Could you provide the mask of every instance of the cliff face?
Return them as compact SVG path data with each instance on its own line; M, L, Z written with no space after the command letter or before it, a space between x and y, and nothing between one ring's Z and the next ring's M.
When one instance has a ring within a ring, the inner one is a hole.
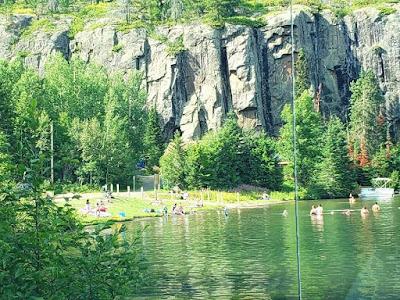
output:
M46 60L53 52L60 52L68 59L75 56L89 62L97 62L111 71L125 72L134 69L141 70L145 75L149 104L155 104L162 117L165 135L171 135L174 130L180 128L185 139L197 138L206 131L218 128L228 111L234 110L244 128L266 128L271 134L277 134L281 123L279 116L284 104L291 98L290 72L290 17L288 12L269 17L266 27L254 29L248 27L228 25L223 29L214 29L205 25L195 24L158 29L159 34L168 37L168 41L175 41L182 37L185 50L174 54L172 42L161 42L151 37L142 29L134 29L127 32L118 32L116 26L110 25L88 27L70 40L67 34L71 19L57 20L52 31L38 30L28 37L21 36L21 32L34 20L29 16L0 17L0 59L10 59L18 54L23 55L27 64L43 71ZM301 9L295 12L295 52L303 47L309 63L310 77L314 89L320 92L320 107L323 115L335 114L344 118L348 110L350 82L357 78L361 69L372 69L376 74L385 97L387 113L393 125L391 129L399 140L400 129L400 12L382 17L376 9L362 9L340 20L327 11L316 15Z

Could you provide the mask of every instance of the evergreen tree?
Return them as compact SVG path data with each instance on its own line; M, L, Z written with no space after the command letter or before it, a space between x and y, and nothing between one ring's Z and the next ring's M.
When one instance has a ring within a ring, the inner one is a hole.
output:
M351 106L350 111L350 121L349 126L350 130L349 139L349 143L352 150L353 159L357 161L361 167L367 166L370 161L370 159L376 152L384 141L384 125L385 121L382 117L383 111L382 112L383 98L374 74L370 71L362 72L359 79L351 85L351 90L352 94L350 102Z
M302 93L310 88L311 82L310 84L309 73L308 63L307 60L306 55L303 49L299 49L301 50L298 52L295 64L296 80L296 97L301 95Z
M143 141L144 153L146 157L146 162L148 170L155 166L159 166L159 160L163 153L163 149L164 147L162 138L162 134L160 126L160 122L158 114L155 108L151 108L148 113L147 121L145 127L145 132L143 137Z
M322 126L322 121L320 115L313 110L313 99L309 92L305 90L300 97L296 98L296 115L297 125L296 129L297 137L297 153L298 179L299 183L303 188L307 188L310 184L311 176L315 169L316 164L320 160L321 156ZM280 135L278 145L278 149L282 160L288 163L284 168L284 174L286 183L293 187L293 139L292 112L289 105L285 105L281 115L284 124L280 131Z
M242 145L243 151L241 151L240 172L240 178L242 183L268 188L272 190L277 190L281 189L282 179L281 169L278 165L278 158L276 150L276 142L271 138L267 137L264 133L246 132Z
M4 133L0 131L0 185L11 179L11 161L9 153L9 145L7 142L6 137Z
M171 188L175 186L179 186L182 187L187 186L185 182L187 169L186 166L186 155L185 151L183 147L183 142L179 132L176 132L173 139L169 144L160 160L161 173L163 180L164 184L167 188Z
M313 177L312 192L314 197L326 197L330 198L341 197L346 197L351 192L354 187L354 177L351 171L351 164L347 149L346 134L343 123L337 117L333 117L329 120L323 140L321 161L317 165Z

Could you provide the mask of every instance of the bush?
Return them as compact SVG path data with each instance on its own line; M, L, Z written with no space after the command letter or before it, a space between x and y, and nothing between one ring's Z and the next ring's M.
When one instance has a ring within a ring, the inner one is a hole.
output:
M132 30L132 29L145 28L146 28L146 24L142 21L141 20L137 20L130 23L122 22L117 24L116 26L116 30L119 32L126 33Z
M397 10L395 8L391 7L379 7L378 9L379 11L379 15L382 16L386 16L396 13Z
M112 48L112 52L116 52L117 53L123 49L123 46L120 44L116 44L118 45L114 45Z
M52 32L55 28L55 24L53 23L48 19L41 19L37 20L34 20L28 27L24 29L21 36L25 38L30 36L34 33L38 31L40 31L48 33Z
M266 22L261 18L253 18L245 16L233 16L235 17L230 17L226 19L226 23L237 25L243 25L256 28L261 27L266 25Z

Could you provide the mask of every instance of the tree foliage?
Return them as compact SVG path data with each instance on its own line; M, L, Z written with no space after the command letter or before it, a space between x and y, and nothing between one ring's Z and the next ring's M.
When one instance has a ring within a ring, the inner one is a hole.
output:
M318 113L314 111L313 104L313 98L308 91L304 91L300 97L296 98L296 117L297 155L298 177L298 182L303 188L307 188L311 183L311 178L317 164L321 158L321 147L323 130L321 117ZM284 168L285 181L293 187L293 136L292 111L289 105L285 105L281 115L284 124L280 131L279 145L278 149L282 160L288 163Z
M356 82L352 83L351 88L352 95L350 100L351 104L349 129L349 142L353 158L362 168L369 164L370 160L384 141L384 133L386 128L383 107L383 98L374 74L371 71L361 72L360 78Z
M345 197L353 190L355 183L354 175L351 171L351 162L348 156L348 149L346 139L346 134L343 123L336 117L332 117L329 121L323 137L321 159L317 164L313 176L313 181L311 185L311 190L314 197L323 197L328 198L341 197Z
M148 113L148 117L145 126L145 130L143 138L143 146L146 159L146 164L149 170L154 167L159 165L159 161L163 153L164 146L160 124L160 120L157 112L155 108L151 108Z
M43 177L50 178L50 123L54 125L54 144L55 180L61 182L74 182L78 180L82 183L103 183L117 180L123 183L133 174L135 164L143 156L143 137L147 112L144 108L147 94L142 89L142 77L140 73L130 73L124 78L118 74L108 75L104 69L92 64L86 64L76 58L68 62L61 56L55 55L46 66L46 71L43 78L31 70L25 68L18 62L0 64L0 96L4 101L0 107L2 118L0 126L7 135L12 151L11 159L17 167L16 177L22 178L25 167L39 152L46 157L42 172Z
M186 163L186 153L184 149L184 145L181 137L179 133L180 132L176 132L173 139L169 144L160 160L161 176L162 174L163 182L165 187L170 188L177 186L183 187L186 186L186 170L187 172Z

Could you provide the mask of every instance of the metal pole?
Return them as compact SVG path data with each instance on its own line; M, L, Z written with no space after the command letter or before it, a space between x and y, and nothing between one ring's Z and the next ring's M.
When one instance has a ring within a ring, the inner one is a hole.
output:
M296 107L295 102L296 96L295 67L295 63L294 59L295 55L294 42L294 30L293 7L293 0L290 0L290 12L291 34L291 66L292 70L291 74L292 80L292 104L293 126L292 130L293 136L293 151L294 173L295 202L295 213L296 235L296 252L297 262L298 296L299 300L303 299L302 298L301 275L300 262L300 248L299 229L299 225L298 212L299 214L298 205L298 190L297 167L297 142L296 129Z
M54 184L54 137L53 122L52 120L50 124L51 142L51 183Z

